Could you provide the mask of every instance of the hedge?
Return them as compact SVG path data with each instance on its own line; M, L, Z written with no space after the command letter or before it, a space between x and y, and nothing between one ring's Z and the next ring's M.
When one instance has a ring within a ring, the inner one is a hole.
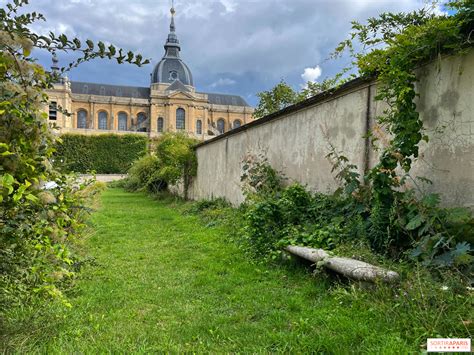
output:
M130 134L123 135L107 134L91 136L72 134L65 134L61 136L62 143L57 143L54 159L54 164L65 169L67 171L82 173L93 171L100 174L117 174L126 173L133 162L145 154L147 149L148 138L142 136Z

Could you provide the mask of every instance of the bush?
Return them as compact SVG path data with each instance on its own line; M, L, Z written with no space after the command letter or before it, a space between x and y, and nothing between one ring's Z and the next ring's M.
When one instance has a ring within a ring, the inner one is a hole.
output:
M192 177L195 176L197 168L197 160L193 147L198 141L182 133L165 133L156 143L156 154L148 155L134 162L129 171L129 176L124 185L127 190L134 191L145 189L154 193L165 190L168 185L182 184L184 191L184 198L187 199L188 191Z
M160 166L158 158L153 155L147 155L134 162L129 171L129 175L124 184L125 189L129 191L137 191L141 189L145 189L149 192L155 193L167 189L167 182L162 179L159 174L160 170Z
M169 184L173 185L181 183L183 187L183 195L184 199L188 199L188 190L190 186L192 178L197 174L197 162L196 153L193 148L199 141L183 133L165 133L159 140L156 147L156 155L160 164L159 176Z
M242 232L248 248L254 255L266 258L275 258L282 248L287 245L299 245L327 249L331 249L348 242L361 241L371 246L374 252L388 256L395 260L419 261L431 270L454 269L467 276L472 271L473 261L471 244L474 239L474 220L470 211L464 208L447 209L439 206L440 198L434 193L418 199L413 190L401 191L396 194L393 203L388 212L378 213L381 206L371 199L366 187L355 183L351 165L336 164L337 176L344 186L332 194L310 193L302 186L296 183L285 187L278 176L265 159L249 159L247 156L244 160L244 171L242 178L246 199L243 205L243 215L244 225ZM390 215L390 219L381 219L386 215ZM339 157L335 160L339 162L344 160Z
M67 304L61 290L74 275L79 260L74 252L74 245L84 227L84 217L90 209L85 207L87 196L97 193L97 187L86 188L87 182L81 184L57 170L51 165L56 139L50 129L45 108L48 102L45 90L53 88L53 84L61 80L60 75L83 62L97 57L113 59L123 63L122 50L109 45L107 50L101 41L97 46L90 40L82 42L78 38L70 39L64 34L56 35L50 31L46 37L30 31L35 22L46 19L38 12L27 12L22 7L28 4L28 0L15 0L0 7L0 157L0 323L4 318L4 312L16 306L24 306L37 297L59 297ZM54 56L57 50L76 53L75 59L65 67L47 73L31 55L38 47ZM130 53L126 61L139 65L143 63L142 56ZM47 182L54 182L55 187L47 188ZM77 148L68 145L68 153ZM69 114L59 107L64 114Z
M135 160L146 154L148 138L142 136L130 134L122 135L106 134L94 136L89 136L74 134L66 134L61 136L61 142L56 145L57 150L54 156L55 165L63 168L69 172L86 173L92 171L101 174L125 174Z

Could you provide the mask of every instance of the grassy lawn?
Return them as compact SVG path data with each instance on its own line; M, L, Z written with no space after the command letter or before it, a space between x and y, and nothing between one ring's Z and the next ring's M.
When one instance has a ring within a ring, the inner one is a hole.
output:
M349 287L332 286L324 279L312 277L304 266L293 264L273 266L253 264L236 246L225 239L223 231L218 227L208 228L195 216L184 215L165 202L155 201L145 195L127 193L117 189L109 189L103 194L101 207L93 216L94 234L87 243L89 251L96 259L98 265L85 268L70 299L73 307L69 309L51 306L39 309L8 342L8 349L20 352L73 353L188 351L205 352L253 352L274 351L344 353L352 352L387 353L403 353L420 350L420 346L425 340L425 335L408 321L410 314L401 315L395 320L388 304L373 300L370 292L355 291Z

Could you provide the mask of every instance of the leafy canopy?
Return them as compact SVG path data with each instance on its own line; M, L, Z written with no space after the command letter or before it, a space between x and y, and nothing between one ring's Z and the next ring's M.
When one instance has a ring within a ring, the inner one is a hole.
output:
M268 91L264 91L257 94L260 100L258 105L254 112L254 117L260 118L282 109L295 103L297 99L297 94L288 84L281 80L275 87Z
M47 115L42 111L48 101L45 89L51 88L54 82L61 80L60 75L85 61L100 57L140 65L148 63L139 55L118 49L112 45L107 46L102 42L95 44L88 39L84 44L77 38L70 39L64 34L57 35L51 32L47 36L37 34L30 29L36 21L46 21L42 14L34 12L28 13L22 8L28 4L28 0L14 0L0 10L0 210L0 313L16 305L26 304L35 295L47 295L62 298L61 290L73 276L80 262L73 252L74 243L84 226L83 220L86 210L84 206L84 184L75 183L52 167L51 161L56 139L48 126ZM47 51L52 54L58 51L77 53L77 59L53 73L46 72L31 55L35 48ZM44 187L46 182L55 182L56 187L48 190Z

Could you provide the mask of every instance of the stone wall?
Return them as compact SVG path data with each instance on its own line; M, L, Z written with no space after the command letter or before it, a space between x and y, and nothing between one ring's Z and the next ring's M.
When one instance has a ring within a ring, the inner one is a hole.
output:
M374 100L377 88L376 83L356 79L331 94L325 93L244 126L201 144L197 147L198 173L191 190L191 197L195 199L207 199L215 197L224 197L236 205L243 201L240 180L242 161L246 154L256 154L264 152L273 167L283 172L289 179L306 185L313 191L329 192L335 189L337 185L331 172L331 165L326 158L329 142L359 167L360 174L377 162L377 152L371 148L364 136L368 128L375 126L375 118L383 112L384 104ZM420 68L418 90L420 94L418 108L430 139L429 143L422 145L420 158L412 170L411 175L427 177L433 181L433 185L420 187L441 193L444 203L448 205L474 206L474 49L466 55L445 58Z

